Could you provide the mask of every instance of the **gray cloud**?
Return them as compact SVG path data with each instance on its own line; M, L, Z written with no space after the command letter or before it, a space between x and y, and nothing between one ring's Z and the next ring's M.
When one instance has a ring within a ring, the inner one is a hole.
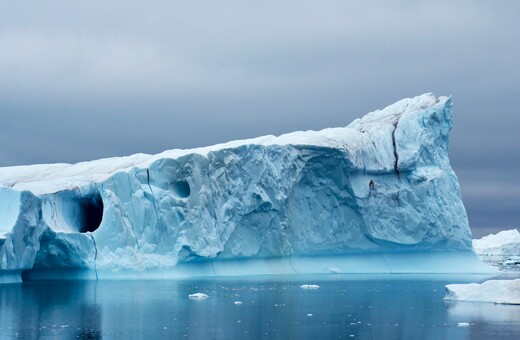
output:
M450 154L453 166L459 177L472 228L484 230L500 227L520 227L520 193L515 188L520 180L519 117L516 98L520 90L520 45L516 43L520 29L517 16L520 4L514 1L503 1L498 5L483 1L441 1L433 3L395 2L274 2L248 3L240 1L223 4L159 1L149 5L139 1L84 2L56 1L51 4L2 3L0 7L0 166L49 162L72 162L139 152L156 153L166 149L192 147L259 135L346 125L355 118L400 99L431 91L439 95L453 95L455 113Z

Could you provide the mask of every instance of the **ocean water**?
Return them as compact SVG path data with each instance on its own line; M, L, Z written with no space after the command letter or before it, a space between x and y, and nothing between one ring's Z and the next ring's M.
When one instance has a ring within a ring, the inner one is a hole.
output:
M394 275L324 275L318 276L223 278L171 281L105 281L33 282L18 284L0 285L0 338L99 339L180 339L184 338L201 339L353 339L520 339L520 306L497 305L484 303L452 302L443 301L444 284L479 281L478 277L449 277ZM189 300L188 295L198 292L207 294L209 298L202 300ZM301 289L302 284L317 284L320 289ZM458 323L470 323L464 327Z

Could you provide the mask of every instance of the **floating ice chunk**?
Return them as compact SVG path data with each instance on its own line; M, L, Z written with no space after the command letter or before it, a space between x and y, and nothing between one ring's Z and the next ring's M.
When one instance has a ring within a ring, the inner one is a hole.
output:
M311 284L304 284L300 286L300 288L305 289L318 289L320 288L319 285Z
M471 325L467 322L459 322L457 325L457 327L468 327Z
M241 305L244 303L241 301L235 301L234 304L237 305Z
M312 313L308 313L307 315L308 317L312 317L314 315Z
M209 298L207 297L209 296L203 293L194 293L189 295L189 299L201 300Z
M455 300L473 302L485 302L501 304L520 304L520 279L514 280L490 280L480 284L475 283L471 284L453 284L445 286L447 294L444 298L446 300Z

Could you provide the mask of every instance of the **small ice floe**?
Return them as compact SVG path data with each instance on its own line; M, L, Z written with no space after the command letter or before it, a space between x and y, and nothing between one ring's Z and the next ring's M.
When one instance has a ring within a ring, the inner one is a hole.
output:
M307 315L308 317L312 317L314 315L312 313L308 313Z
M311 284L304 284L300 286L300 288L305 289L318 289L320 288L319 285Z
M457 325L457 327L469 327L470 325L470 323L466 322L459 322Z
M203 293L195 293L193 294L189 294L189 299L199 300L203 300L208 298L208 295L207 295Z
M244 303L241 301L234 301L234 304L237 305L241 305Z

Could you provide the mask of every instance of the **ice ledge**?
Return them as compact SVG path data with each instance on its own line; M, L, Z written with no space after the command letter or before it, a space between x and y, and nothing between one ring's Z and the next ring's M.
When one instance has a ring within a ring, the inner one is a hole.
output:
M266 275L323 274L347 274L351 275L362 274L382 274L407 275L412 274L445 275L477 275L482 278L491 278L496 276L500 273L494 268L483 264L472 252L391 252L385 253L354 254L337 256L298 257L212 261L205 261L197 263L185 263L170 267L140 271L132 270L101 270L96 273L92 270L68 268L55 269L49 268L45 269L41 268L15 273L4 273L0 278L0 282L20 282L23 276L23 281L70 280L108 280L179 279L205 277L245 276Z

